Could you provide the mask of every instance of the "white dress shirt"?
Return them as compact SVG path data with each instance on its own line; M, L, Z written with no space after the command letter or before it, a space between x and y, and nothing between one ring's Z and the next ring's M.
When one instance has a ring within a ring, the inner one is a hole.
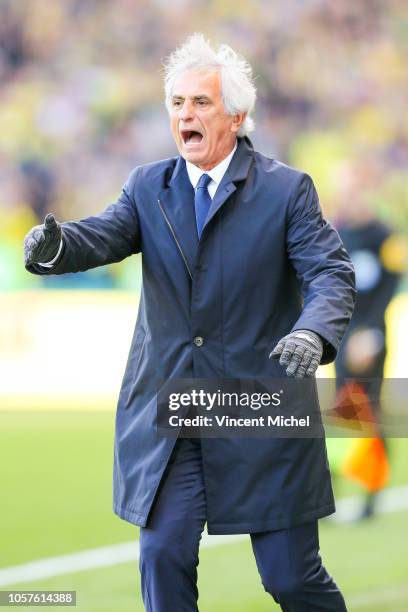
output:
M186 160L186 165L189 179L195 191L200 178L204 174L208 174L212 179L207 188L212 200L220 183L224 175L228 168L234 154L237 148L237 141L234 147L230 154L212 169L207 171L203 171L197 166ZM39 265L48 268L52 267L58 258L60 254L63 244L61 239L61 241L57 255L50 261L46 263L39 263Z

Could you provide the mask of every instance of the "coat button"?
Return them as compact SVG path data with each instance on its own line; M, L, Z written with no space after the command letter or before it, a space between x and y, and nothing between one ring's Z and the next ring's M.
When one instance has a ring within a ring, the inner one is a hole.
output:
M194 343L197 347L201 347L204 343L204 339L200 336L196 336L193 341Z

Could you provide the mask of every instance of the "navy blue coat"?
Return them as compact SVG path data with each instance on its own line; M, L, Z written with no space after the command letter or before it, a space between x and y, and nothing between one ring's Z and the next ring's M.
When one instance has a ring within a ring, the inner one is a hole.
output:
M254 151L248 139L239 139L239 146L214 197L200 242L197 237L194 212L194 195L183 158L177 157L134 168L118 200L98 216L63 224L64 254L51 273L76 272L122 260L133 253L142 252L143 284L138 315L117 409L114 466L114 510L121 518L145 527L156 492L176 440L156 434L156 395L160 382L171 378L265 378L285 376L282 366L267 357L279 339L292 330L309 328L325 339L323 363L333 361L354 307L354 269L336 231L323 219L312 179L303 173ZM202 450L207 503L208 531L212 533L243 533L280 529L328 515L335 510L324 438L292 439L202 438ZM202 346L194 345L196 335L204 338ZM29 267L30 271L39 273L37 266Z

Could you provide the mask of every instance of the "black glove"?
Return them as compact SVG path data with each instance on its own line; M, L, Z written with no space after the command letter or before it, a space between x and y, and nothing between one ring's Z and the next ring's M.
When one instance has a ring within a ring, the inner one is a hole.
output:
M59 249L62 237L61 225L55 220L54 215L50 213L45 217L44 224L35 226L29 231L24 240L24 255L25 265L43 263L47 263L53 259L57 254Z
M270 358L279 359L280 365L287 367L286 374L298 378L309 377L313 376L321 360L323 352L323 342L319 335L313 332L306 330L297 330L287 335L280 340L269 356Z

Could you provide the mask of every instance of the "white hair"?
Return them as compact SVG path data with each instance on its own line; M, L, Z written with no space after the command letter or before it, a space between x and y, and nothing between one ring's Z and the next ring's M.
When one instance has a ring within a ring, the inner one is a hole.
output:
M181 46L176 49L164 62L165 75L164 80L166 107L170 112L173 87L177 77L188 70L213 68L220 70L221 82L221 91L224 108L228 115L235 115L244 112L248 113L238 132L237 136L247 136L254 128L254 121L249 115L254 108L256 97L256 90L253 80L252 69L249 63L226 44L222 44L215 51L201 33L195 33Z

